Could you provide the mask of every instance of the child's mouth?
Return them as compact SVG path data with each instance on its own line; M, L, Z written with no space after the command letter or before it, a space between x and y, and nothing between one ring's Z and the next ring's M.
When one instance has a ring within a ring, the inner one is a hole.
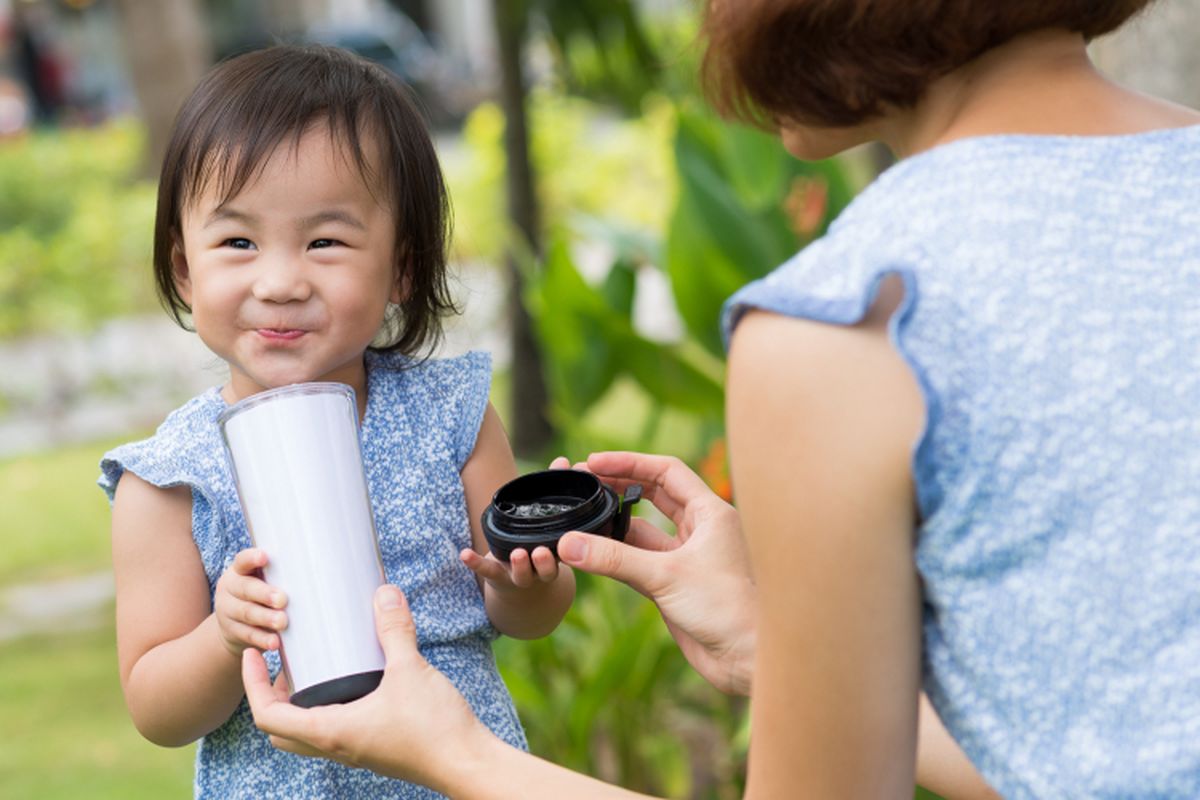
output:
M288 329L260 328L256 331L265 338L277 341L285 341L294 340L304 335L306 331L298 329Z

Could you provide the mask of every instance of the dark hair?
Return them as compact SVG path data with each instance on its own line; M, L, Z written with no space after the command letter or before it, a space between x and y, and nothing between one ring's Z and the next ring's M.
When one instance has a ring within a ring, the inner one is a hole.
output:
M1090 39L1116 29L1153 0L893 0L708 0L703 34L708 42L701 71L706 91L719 112L770 128L785 120L824 126L851 126L882 114L887 108L912 108L932 81L1021 34L1052 27L1077 32Z
M457 310L450 297L446 272L446 249L450 231L449 202L433 144L406 87L383 69L345 50L317 45L282 45L237 56L218 65L202 80L180 109L164 159L159 187L154 243L154 266L159 298L178 323L187 328L183 315L191 312L175 285L171 249L181 242L181 214L186 203L214 181L227 201L260 173L271 154L285 141L295 147L312 124L326 122L333 138L345 147L369 187L385 190L396 220L396 276L407 290L397 313L386 318L377 349L414 354L434 347L442 336L441 318ZM370 141L377 145L380 163L373 168L365 148Z

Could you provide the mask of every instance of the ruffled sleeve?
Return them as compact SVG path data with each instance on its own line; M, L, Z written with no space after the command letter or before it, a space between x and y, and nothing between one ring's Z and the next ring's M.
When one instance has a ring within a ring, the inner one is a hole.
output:
M187 486L192 492L192 535L204 561L211 585L224 567L212 557L222 552L223 526L218 498L221 477L227 469L214 415L220 410L212 407L212 399L203 394L172 414L151 438L120 446L106 453L100 463L100 474L97 483L112 503L119 482L126 471L159 488Z
M907 335L920 295L919 277L924 271L925 254L912 239L882 225L863 223L864 218L880 219L878 209L870 208L872 198L851 207L823 237L808 246L767 276L743 287L726 302L722 312L722 330L727 348L739 321L751 310L760 310L821 323L848 326L861 322L873 304L884 280L893 275L901 278L905 296L889 322L889 338L915 375L924 399L926 411L925 429L914 446L913 467L921 510L926 513L935 501L934 465L927 436L939 413L939 400Z

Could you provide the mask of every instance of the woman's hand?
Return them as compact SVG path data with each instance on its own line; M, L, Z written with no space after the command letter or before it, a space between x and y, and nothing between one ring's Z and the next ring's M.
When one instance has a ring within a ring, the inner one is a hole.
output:
M376 629L387 661L382 683L374 692L352 703L303 709L289 703L285 683L271 684L264 659L258 651L248 648L243 655L242 676L255 724L269 735L276 748L303 755L323 757L442 790L458 770L466 769L469 758L486 750L496 739L474 716L468 704L447 678L430 665L418 652L414 624L404 594L393 585L385 585L375 592Z
M677 458L625 452L593 453L582 466L621 493L631 482L643 485L643 495L676 524L676 536L670 536L643 519L633 517L624 543L577 532L566 534L557 545L560 558L570 566L620 580L654 601L686 658L706 680L727 693L749 694L756 639L755 631L756 591L737 511L711 491L701 478ZM567 467L567 459L557 459L552 467Z
M239 552L216 584L213 605L222 642L230 653L237 656L248 647L271 651L280 647L279 632L287 627L287 616L282 610L288 601L282 591L267 584L260 576L259 570L267 564L268 557L261 549L249 548Z

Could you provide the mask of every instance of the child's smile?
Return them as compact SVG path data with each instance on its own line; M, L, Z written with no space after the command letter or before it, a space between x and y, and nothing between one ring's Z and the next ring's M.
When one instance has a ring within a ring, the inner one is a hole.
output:
M364 352L381 327L388 303L400 301L395 263L395 225L391 210L378 203L353 162L331 138L326 125L308 130L294 150L286 143L270 157L257 178L225 202L213 185L187 206L183 219L183 250L174 259L180 290L192 307L193 323L206 345L230 365L231 380L225 391L227 401L237 400L267 388L307 381L336 381L349 384L365 398Z

